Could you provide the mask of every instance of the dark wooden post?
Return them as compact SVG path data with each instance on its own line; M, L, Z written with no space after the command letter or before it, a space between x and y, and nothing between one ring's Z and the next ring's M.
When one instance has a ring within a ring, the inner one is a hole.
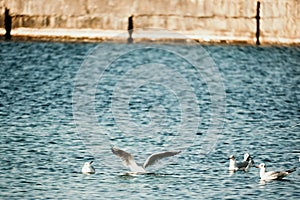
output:
M257 24L256 29L256 45L260 45L259 36L260 38L260 1L257 2L257 6L256 21L256 26Z
M128 32L129 34L128 43L132 43L133 41L132 35L134 27L133 18L135 16L131 15L128 19Z
M5 36L5 40L9 40L11 39L11 35L10 31L11 33L12 23L12 18L9 13L9 9L5 8L4 19L5 29L6 31Z

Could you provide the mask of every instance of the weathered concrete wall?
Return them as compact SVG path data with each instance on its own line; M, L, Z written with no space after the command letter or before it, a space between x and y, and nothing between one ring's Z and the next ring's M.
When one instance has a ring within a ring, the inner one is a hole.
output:
M1 18L0 26L3 28L3 15L5 7L9 8L10 12L13 17L13 28L46 28L83 29L88 28L106 30L127 30L128 17L133 14L135 28L155 27L197 35L201 35L201 37L223 37L231 40L240 39L255 42L256 22L256 18L255 20L257 0L75 0L0 0ZM300 38L300 0L260 0L261 4L261 42L267 42L298 41Z
M274 40L279 39L291 39L295 40L300 39L300 0L272 0L274 1L267 0L263 0L261 8L261 27L262 37L270 40L273 38Z

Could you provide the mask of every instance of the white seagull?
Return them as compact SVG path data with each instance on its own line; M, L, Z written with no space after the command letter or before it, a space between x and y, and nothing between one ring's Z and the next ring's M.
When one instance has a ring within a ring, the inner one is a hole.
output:
M260 177L262 181L273 180L278 180L282 179L287 176L291 173L295 171L297 169L295 168L290 170L282 171L271 171L267 172L266 169L266 165L263 163L262 163L258 166L256 166L256 168L260 168Z
M230 171L245 170L245 171L249 170L250 167L253 166L254 162L251 157L250 154L246 153L244 155L244 160L242 161L243 162L237 163L235 158L232 154L229 158L230 159L229 168Z
M120 158L122 159L124 166L128 167L134 174L141 173L146 173L146 168L154 164L159 160L163 158L170 157L178 154L182 151L170 151L158 153L155 153L151 155L146 159L145 163L141 166L137 165L134 159L133 155L122 150L117 148L118 147L112 147L111 149L113 153L114 154Z
M94 174L95 173L95 169L92 165L93 161L89 161L91 162L85 162L83 167L82 168L82 173L87 174Z

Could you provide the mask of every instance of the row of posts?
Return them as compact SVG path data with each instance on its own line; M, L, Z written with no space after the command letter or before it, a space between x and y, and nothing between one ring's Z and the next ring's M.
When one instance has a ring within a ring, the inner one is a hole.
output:
M5 8L4 21L6 33L5 34L5 40L10 40L11 38L12 19L11 15L9 13L9 9ZM260 3L258 0L257 4L256 15L255 19L256 17L256 45L260 45L259 36L260 38ZM128 19L128 32L129 34L128 43L132 43L133 42L133 38L132 36L134 28L134 25L133 20L134 16L132 14Z

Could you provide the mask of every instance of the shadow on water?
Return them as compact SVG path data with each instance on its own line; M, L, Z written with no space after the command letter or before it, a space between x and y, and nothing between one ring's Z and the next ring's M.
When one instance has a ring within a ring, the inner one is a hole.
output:
M166 176L170 177L179 176L179 174L175 174L159 173L139 173L131 172L127 172L127 173L119 175L117 176L123 179L129 179L137 177L166 177Z

